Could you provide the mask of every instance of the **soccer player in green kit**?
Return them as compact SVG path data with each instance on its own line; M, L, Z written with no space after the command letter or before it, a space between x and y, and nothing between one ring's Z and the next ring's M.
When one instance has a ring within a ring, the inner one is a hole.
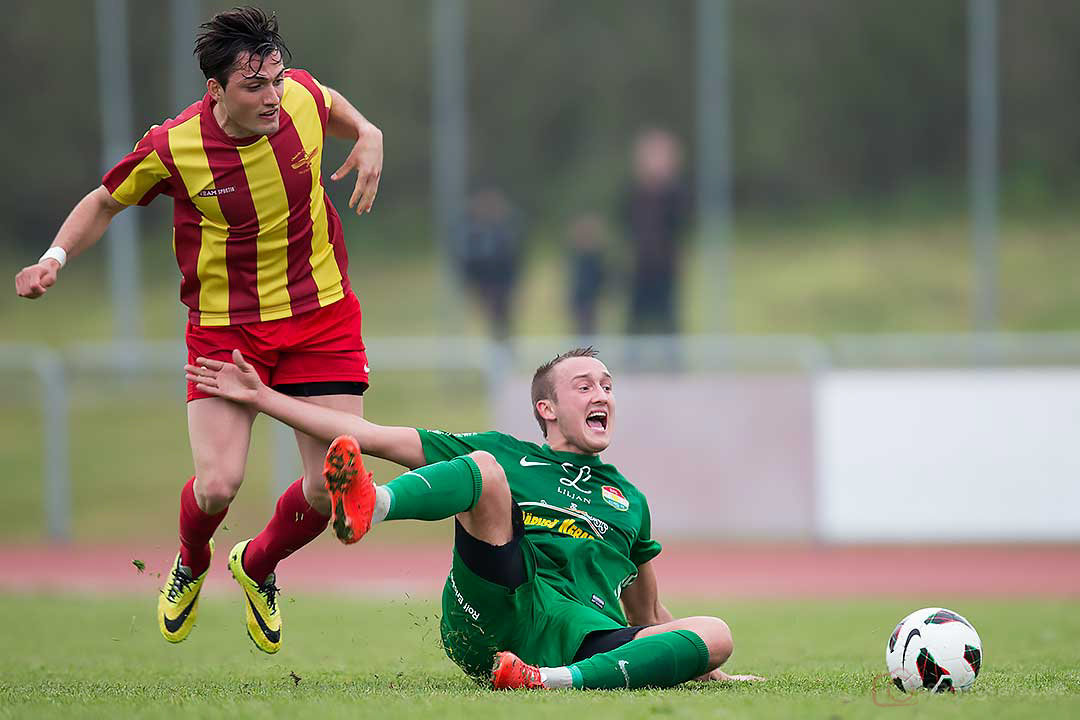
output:
M298 401L266 387L237 351L232 364L203 358L186 367L188 379L204 392L243 403L318 438L335 438L327 454L325 476L333 507L332 525L341 542L354 543L377 522L401 519L437 520L456 517L452 567L443 592L442 640L448 656L470 676L498 688L628 688L673 686L692 679L757 680L755 676L729 676L719 669L734 649L731 633L725 621L712 617L673 618L660 601L652 560L662 548L651 536L649 509L644 495L599 455L610 443L615 421L615 398L611 375L591 348L578 348L558 356L535 371L532 387L533 411L548 443L542 446L496 432L455 434L414 428L381 426L362 418ZM361 465L362 452L398 463L411 470L378 487Z

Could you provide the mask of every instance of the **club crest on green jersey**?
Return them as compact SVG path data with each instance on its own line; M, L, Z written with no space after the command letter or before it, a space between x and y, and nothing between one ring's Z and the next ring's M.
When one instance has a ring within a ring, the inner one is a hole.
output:
M619 489L612 486L605 485L601 487L602 493L602 497L605 502L619 511L628 511L630 503Z

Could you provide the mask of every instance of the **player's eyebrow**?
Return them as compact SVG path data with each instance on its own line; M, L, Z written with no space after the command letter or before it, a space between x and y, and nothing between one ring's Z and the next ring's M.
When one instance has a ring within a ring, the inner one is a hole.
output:
M590 373L579 373L571 378L571 382L575 382L579 379L591 379ZM612 380L612 377L609 373L605 372L601 376L602 379Z
M244 77L244 82L257 82L268 81L272 79L261 72L254 75ZM283 68L273 79L276 80L282 78L285 73L285 69Z

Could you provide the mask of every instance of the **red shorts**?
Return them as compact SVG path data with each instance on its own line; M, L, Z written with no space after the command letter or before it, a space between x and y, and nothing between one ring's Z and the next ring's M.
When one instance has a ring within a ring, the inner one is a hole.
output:
M361 307L355 295L350 291L343 299L325 307L277 320L219 327L188 324L186 334L189 363L193 364L198 357L230 361L232 349L239 349L247 361L252 364L265 384L272 387L284 384L330 382L357 382L367 386L369 375L366 352L361 332ZM196 389L194 384L188 382L187 401L211 396Z

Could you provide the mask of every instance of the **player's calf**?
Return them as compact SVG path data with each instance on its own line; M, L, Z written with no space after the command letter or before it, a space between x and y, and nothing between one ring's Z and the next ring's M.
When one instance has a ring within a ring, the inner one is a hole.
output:
M350 436L341 436L332 443L326 455L324 478L331 500L331 523L337 536L343 543L350 544L360 539L375 523L387 520L412 519L432 521L460 515L476 507L483 492L484 477L477 460L472 455L459 457L410 470L381 486L374 486L371 473L364 471L358 442ZM510 500L509 491L500 467L497 472L504 490L505 505L502 509L508 529ZM487 456L478 462L499 467L488 453L473 453ZM489 474L495 471L489 466Z
M693 679L707 676L721 660L730 656L730 632L724 622L716 618L696 617L644 628L633 640L609 651L597 654L566 666L554 667L537 667L529 665L510 652L498 653L490 676L495 689L539 688L612 689L633 689L645 687L671 687Z
M706 670L711 671L719 667L730 658L733 652L733 639L731 631L726 622L719 618L707 616L693 616L643 628L637 635L638 639L678 630L687 630L698 636L704 643L708 651L708 664Z

